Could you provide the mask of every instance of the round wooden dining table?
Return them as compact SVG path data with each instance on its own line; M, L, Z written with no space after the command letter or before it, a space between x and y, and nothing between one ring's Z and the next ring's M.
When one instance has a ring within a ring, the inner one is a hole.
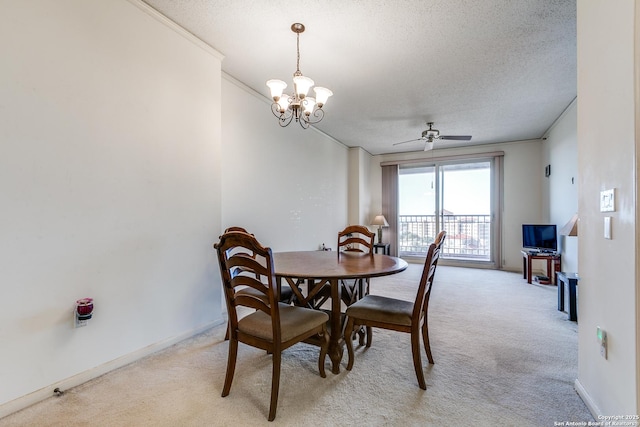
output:
M303 306L309 306L309 301L318 290L326 284L330 284L331 292L330 327L330 340L328 353L332 362L332 372L337 375L340 371L340 363L342 358L344 341L342 336L341 291L340 281L344 279L366 279L399 273L405 270L408 266L407 262L399 258L381 254L368 254L357 252L317 251L298 251L296 252L281 252L273 253L273 257L276 276L279 282L283 279L290 285L296 297L296 304ZM308 287L308 294L303 296L300 285L306 281Z

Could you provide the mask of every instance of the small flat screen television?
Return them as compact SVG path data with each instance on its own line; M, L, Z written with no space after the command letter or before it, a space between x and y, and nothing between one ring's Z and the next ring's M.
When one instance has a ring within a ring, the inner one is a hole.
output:
M557 251L557 234L556 225L544 225L522 224L523 243L523 247L529 249L537 250L543 252L553 252Z

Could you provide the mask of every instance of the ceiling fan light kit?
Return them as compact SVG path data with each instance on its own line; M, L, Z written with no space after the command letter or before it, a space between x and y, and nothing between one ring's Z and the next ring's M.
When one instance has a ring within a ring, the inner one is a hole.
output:
M311 78L302 75L299 65L300 60L299 45L299 41L300 33L305 31L304 25L300 23L294 23L291 27L297 38L297 66L296 71L293 75L293 94L289 95L283 92L287 85L284 81L276 79L267 80L266 84L270 89L273 102L271 106L272 113L279 119L278 122L281 127L286 127L295 119L305 130L309 125L318 123L323 119L324 115L323 107L329 97L333 95L332 91L326 88L315 86L314 91L316 96L315 98L307 96L308 92L315 84Z
M439 130L433 128L434 122L426 122L429 128L423 131L420 138L399 142L393 144L394 146L411 142L420 141L425 141L425 146L424 151L428 151L433 149L435 140L448 140L467 141L471 140L472 136L468 135L440 135Z

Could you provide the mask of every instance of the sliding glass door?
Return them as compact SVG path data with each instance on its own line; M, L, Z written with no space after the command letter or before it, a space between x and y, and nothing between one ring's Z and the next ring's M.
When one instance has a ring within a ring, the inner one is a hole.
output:
M496 227L494 223L497 200L494 194L495 169L493 159L435 163L419 165L413 164L400 166L398 180L398 247L400 256L425 256L428 247L440 230L447 230L447 235L442 253L442 257L462 261L495 262L494 245Z

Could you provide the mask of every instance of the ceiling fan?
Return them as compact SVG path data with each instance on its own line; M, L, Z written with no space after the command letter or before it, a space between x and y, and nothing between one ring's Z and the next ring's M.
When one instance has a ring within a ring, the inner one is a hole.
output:
M433 128L434 122L428 122L429 129L422 131L422 137L406 141L395 143L393 145L397 145L417 141L426 141L424 151L427 151L433 149L434 141L439 140L448 140L467 141L471 140L472 136L468 135L440 135L439 130Z

